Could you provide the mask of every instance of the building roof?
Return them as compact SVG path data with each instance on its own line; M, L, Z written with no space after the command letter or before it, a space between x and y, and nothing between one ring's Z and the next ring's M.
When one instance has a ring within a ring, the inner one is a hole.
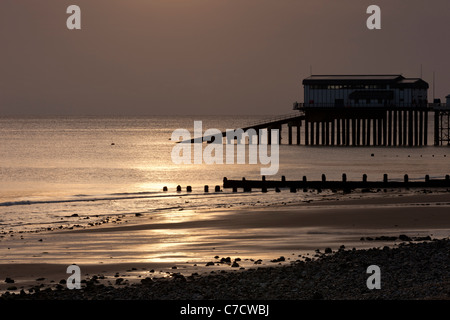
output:
M401 79L404 77L401 75L311 75L311 76L305 79L306 80L328 81L335 80L396 80Z
M411 87L428 88L428 83L423 80L419 78L406 78L401 75L395 74L389 74L391 75L383 74L378 75L313 75L303 80L303 85L322 84L336 85L351 84L355 85L356 84L364 85L375 84L388 84L400 87Z

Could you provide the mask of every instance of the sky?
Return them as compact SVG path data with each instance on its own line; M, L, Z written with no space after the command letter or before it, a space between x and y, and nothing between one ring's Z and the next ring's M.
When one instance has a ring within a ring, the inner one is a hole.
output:
M421 77L430 84L429 101L434 97L443 100L450 92L450 0L440 0L193 0L0 0L0 115L257 115L284 114L292 112L292 102L303 102L302 80L311 74L402 74L406 77ZM381 30L368 30L366 8L373 3L381 8ZM81 8L81 30L67 30L67 7L74 4Z

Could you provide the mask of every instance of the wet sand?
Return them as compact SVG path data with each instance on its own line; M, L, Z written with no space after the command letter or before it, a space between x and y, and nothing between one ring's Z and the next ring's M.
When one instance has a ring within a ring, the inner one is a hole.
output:
M120 225L103 225L90 228L22 234L4 237L0 243L0 291L10 288L10 292L26 291L37 285L54 288L69 276L66 272L67 266L74 263L80 266L83 280L95 276L104 276L104 284L115 285L118 278L125 279L120 285L138 282L144 278L164 278L176 273L187 275L194 273L202 274L224 270L240 271L244 268L275 266L314 257L316 249L330 248L334 251L341 247L361 249L387 246L394 247L404 241L369 241L360 239L369 237L406 235L413 238L418 237L445 238L450 236L450 192L428 193L412 192L401 196L395 195L377 194L359 199L356 193L353 199L293 204L262 208L209 210L200 212L174 212L170 219L151 216L129 217ZM220 259L226 257L239 258L239 268L226 263L220 263ZM4 283L5 278L13 279L15 283ZM285 256L285 261L270 261ZM213 266L205 266L209 262L213 262Z

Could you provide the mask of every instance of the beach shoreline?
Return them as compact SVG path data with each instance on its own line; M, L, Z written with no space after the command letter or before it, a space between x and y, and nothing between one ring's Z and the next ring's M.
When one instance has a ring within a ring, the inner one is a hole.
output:
M3 261L0 265L1 280L0 285L1 292L35 291L50 288L54 290L65 286L64 280L70 276L66 272L67 267L74 263L81 267L82 278L86 283L94 276L103 278L103 284L117 287L138 284L143 278L170 279L178 274L185 277L195 274L204 275L226 271L239 272L251 269L287 265L295 261L315 260L318 256L317 250L322 251L328 248L335 252L343 247L361 249L395 247L404 242L399 236L407 236L410 240L441 239L450 236L450 220L447 213L450 202L450 193L443 191L438 193L412 193L390 196L382 195L360 198L355 194L353 199L318 201L254 208L211 209L200 212L170 221L163 221L146 217L135 217L119 224L95 226L87 229L56 230L31 234L27 234L25 239L14 237L2 241L2 247L7 243L8 249L2 248ZM160 256L153 260L145 251L153 235L174 233L175 238L170 238L166 235L154 249ZM191 242L183 238L187 232L198 235ZM122 243L129 253L111 250ZM164 253L164 245L174 252L173 259ZM5 283L6 278L13 279L15 283ZM236 258L238 267L232 265ZM229 257L228 263L221 260ZM269 240L270 244L261 245Z

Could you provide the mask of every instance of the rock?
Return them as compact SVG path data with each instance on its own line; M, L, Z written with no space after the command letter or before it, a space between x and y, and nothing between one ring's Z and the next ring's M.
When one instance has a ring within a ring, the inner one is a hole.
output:
M326 248L325 251L326 254L332 253L332 249L330 248Z
M220 263L225 263L230 264L231 262L231 258L229 257L225 258L222 258L220 261Z
M403 234L398 236L399 240L404 241L411 241L413 240L409 237Z
M239 267L239 264L235 261L234 261L231 267L235 268Z
M283 256L279 257L278 259L274 259L270 261L272 262L284 262L285 261L285 257Z
M8 290L17 290L17 287L15 286L11 286L6 289Z
M5 279L5 283L14 283L14 280L8 277Z
M319 292L316 291L316 293L315 291L312 297L312 300L322 300L324 299L323 295Z
M151 278L147 277L146 278L141 280L141 282L143 285L147 285L152 283L154 282Z
M172 275L174 281L178 281L185 282L187 281L184 275L177 273Z
M213 266L214 264L214 262L210 262L206 263L206 266Z

